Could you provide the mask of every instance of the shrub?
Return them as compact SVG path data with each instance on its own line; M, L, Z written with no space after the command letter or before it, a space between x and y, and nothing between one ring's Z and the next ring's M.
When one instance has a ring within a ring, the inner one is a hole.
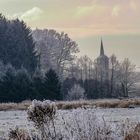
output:
M12 140L31 140L30 136L28 134L25 130L21 129L18 128L18 127L15 129L11 129L9 133L9 139Z
M84 99L85 97L84 92L85 94L85 90L78 84L75 84L68 93L67 99L70 100L75 100Z
M56 107L55 103L48 101L44 101L42 102L34 100L32 103L32 104L29 108L28 113L27 111L28 117L28 119L33 122L34 122L35 127L41 132L41 139L43 140L47 140L49 137L54 139L56 136L55 128L54 124L54 120L56 112ZM50 124L52 124L53 128L53 135L50 129ZM47 129L45 129L45 125L47 125Z

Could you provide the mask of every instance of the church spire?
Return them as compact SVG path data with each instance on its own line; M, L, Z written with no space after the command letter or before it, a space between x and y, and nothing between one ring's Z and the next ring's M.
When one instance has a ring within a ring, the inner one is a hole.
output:
M104 55L104 51L103 42L101 38L101 46L100 51L100 55Z

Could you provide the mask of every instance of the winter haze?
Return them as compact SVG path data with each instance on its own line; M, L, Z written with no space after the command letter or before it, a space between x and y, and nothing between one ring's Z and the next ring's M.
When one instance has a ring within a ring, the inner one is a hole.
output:
M0 0L0 140L140 140L140 49L140 0Z
M139 62L140 57L139 53L140 41L139 39L140 35L140 1L138 0L94 0L33 0L0 0L0 8L1 12L9 18L15 18L17 17L24 20L32 29L39 28L48 28L55 29L60 32L63 31L69 34L69 36L79 44L80 54L86 54L94 59L99 55L100 39L102 35L105 49L105 53L109 56L114 53L115 53L117 57L121 60L126 57L129 57L131 61L137 65L137 70L140 65L140 60Z

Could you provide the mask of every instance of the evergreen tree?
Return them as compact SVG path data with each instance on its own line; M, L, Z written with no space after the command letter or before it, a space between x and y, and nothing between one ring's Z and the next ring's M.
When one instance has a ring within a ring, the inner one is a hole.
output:
M33 95L32 86L32 82L31 78L26 69L22 68L16 71L12 65L7 65L5 69L6 71L4 75L0 78L0 101L3 102L20 102L24 100L30 99L34 99L36 97Z
M45 74L45 78L44 81L45 79L44 83L45 91L44 98L46 98L52 100L60 100L62 99L61 90L61 85L58 77L55 71L51 69Z
M15 93L16 99L15 101L17 102L21 102L21 101L29 99L33 99L34 97L32 90L32 82L31 78L29 74L25 68L22 68L18 70L16 74L15 81L14 80L15 85L14 83L16 89Z
M4 48L4 45L6 41L6 31L7 31L8 23L7 19L2 14L0 14L0 47L2 52ZM3 54L3 56L5 56L5 54ZM1 54L2 55L2 54Z
M42 100L43 98L43 94L45 87L44 89L43 81L43 77L41 72L39 68L37 66L37 68L33 76L33 83L32 87L33 93L33 97L36 99Z
M0 79L0 101L3 102L10 102L8 101L14 102L16 99L15 90L16 92L15 82L16 72L14 68L10 65L7 65L5 75L1 77L3 78Z
M29 29L23 21L19 21L18 19L10 21L6 20L4 16L0 15L0 51L0 60L1 60L5 63L3 64L11 63L16 69L20 69L22 66L28 70L28 72L32 73L35 71L37 64L38 58L35 51L35 45L33 41L30 28Z

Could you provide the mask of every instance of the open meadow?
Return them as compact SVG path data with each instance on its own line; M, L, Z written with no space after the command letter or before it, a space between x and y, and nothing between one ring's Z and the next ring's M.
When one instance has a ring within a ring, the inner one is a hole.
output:
M123 140L125 136L129 133L139 124L140 120L140 108L138 103L139 99L127 99L123 100L115 99L110 100L106 99L102 99L104 100L86 101L61 102L56 102L57 109L54 120L56 135L59 135L59 137L62 137L60 134L64 134L63 135L63 140L93 140L97 134L97 140L101 139L102 140ZM37 133L41 130L38 128L34 127L34 122L29 121L27 111L28 113L27 108L23 108L23 106L27 106L32 104L32 107L35 107L32 102L24 103L22 103L17 105L9 103L4 105L8 105L1 111L0 112L0 136L3 138L7 138L8 134L12 128L13 131L15 128L19 128L25 130L31 135L31 133ZM38 107L40 103L42 104L46 104L42 102L36 103ZM52 126L48 126L51 128L50 131L53 134ZM1 106L5 104L1 104L0 107L3 107ZM123 102L126 105L122 105ZM122 104L117 104L117 103L121 103ZM11 105L10 109L8 106L10 106Z

